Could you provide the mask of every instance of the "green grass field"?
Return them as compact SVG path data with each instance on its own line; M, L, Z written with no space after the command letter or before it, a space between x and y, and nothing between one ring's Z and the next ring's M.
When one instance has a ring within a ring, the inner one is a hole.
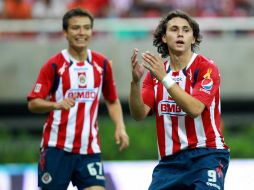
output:
M126 128L130 138L130 147L126 150L122 152L118 152L118 147L115 143L114 138L114 128L113 124L109 118L105 116L100 117L99 123L100 137L103 155L103 160L154 160L158 159L158 155L156 137L155 122L154 117L149 117L143 121L138 122L128 117L125 117ZM35 134L23 128L23 129L14 133L6 126L1 126L0 122L0 163L26 163L37 162L39 155L39 148L42 130ZM254 158L254 150L252 146L254 137L254 123L250 124L247 126L239 126L229 127L226 122L224 128L225 141L229 145L231 152L231 158Z

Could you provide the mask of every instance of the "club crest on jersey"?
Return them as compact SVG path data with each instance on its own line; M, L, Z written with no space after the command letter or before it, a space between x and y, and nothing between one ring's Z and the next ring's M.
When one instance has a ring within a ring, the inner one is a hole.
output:
M202 88L206 91L210 91L212 89L213 83L213 79L212 81L211 76L212 70L210 69L208 69L207 72L203 77L204 78L201 83Z
M159 114L160 116L163 115L180 116L185 116L186 114L176 103L174 100L163 100L159 102L158 107Z
M78 76L78 85L81 87L85 87L87 85L86 74L84 73L79 73Z
M41 179L44 184L48 184L52 181L52 177L51 177L50 173L46 172L47 173L44 173L42 177L41 178Z

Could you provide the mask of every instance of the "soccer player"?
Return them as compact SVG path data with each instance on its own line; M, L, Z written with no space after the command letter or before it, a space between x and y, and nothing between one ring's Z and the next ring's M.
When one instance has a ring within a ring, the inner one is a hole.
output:
M129 99L129 103L131 114L136 120L140 120L152 113L156 113L157 140L160 160L153 172L152 181L148 190L216 190L224 190L224 181L229 162L229 150L225 143L220 127L220 75L217 67L214 62L199 54L195 53L195 50L201 42L201 36L198 23L192 18L182 11L173 11L166 15L160 22L154 33L153 45L157 48L158 54L154 54L148 51L142 53L142 61L140 65L138 62L138 49L135 48L131 58L132 68L132 78ZM145 68L149 71L144 78L142 88L140 87L141 79L144 74ZM169 56L169 60L164 60L167 56Z
M68 11L63 17L63 31L68 43L68 47L49 59L42 67L34 87L28 96L28 107L31 112L40 113L49 112L48 118L44 125L43 136L41 143L41 154L38 166L38 182L40 187L44 190L66 190L71 181L80 190L105 190L105 180L103 167L100 152L101 152L98 134L98 129L97 116L100 96L102 92L110 116L116 126L115 131L115 138L120 150L127 148L129 143L129 139L125 129L122 112L121 104L118 98L113 76L111 65L108 59L102 55L89 49L88 45L91 39L94 18L88 11L77 8Z

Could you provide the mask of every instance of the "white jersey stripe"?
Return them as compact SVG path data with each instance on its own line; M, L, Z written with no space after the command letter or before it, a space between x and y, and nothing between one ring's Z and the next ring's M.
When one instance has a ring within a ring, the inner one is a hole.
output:
M173 146L173 142L171 137L172 135L172 123L170 115L167 115L162 118L164 118L164 122L165 138L165 145L166 149L165 151L167 155L170 154L172 154L173 150L172 148ZM167 100L169 95L165 87L163 87L163 99L166 100Z
M188 141L186 132L185 123L185 116L178 116L178 134L181 145L181 149L186 149L184 148L188 147ZM179 86L183 89L185 89L186 83L186 78L183 72L181 72L183 71L179 72L179 77L182 81L179 84Z
M211 119L211 121L212 127L216 137L215 142L216 144L216 148L220 149L225 148L221 145L223 145L221 141L220 135L218 131L216 126L215 121L214 114L215 116L214 112L215 106L215 102L214 99L210 107Z
M92 129L91 133L93 137L93 140L91 144L92 148L95 153L98 153L100 150L100 148L97 141L98 139L96 137L98 133L98 128L92 127ZM92 121L90 122L92 122L92 126L97 126L95 125L96 119L96 117L93 117ZM98 111L98 106L97 105L94 112L94 116Z
M195 128L196 134L198 140L197 147L205 147L206 145L206 137L203 124L202 118L203 117L199 116L198 117L194 119Z
M81 144L80 153L82 154L86 154L87 152L87 147L89 142L87 141L90 139L88 139L90 131L90 110L91 104L87 104L85 105L84 120L84 126L82 131L81 140Z
M184 148L188 147L188 141L186 132L185 123L185 117L183 116L179 116L178 119L178 134L181 145L181 149L186 149Z

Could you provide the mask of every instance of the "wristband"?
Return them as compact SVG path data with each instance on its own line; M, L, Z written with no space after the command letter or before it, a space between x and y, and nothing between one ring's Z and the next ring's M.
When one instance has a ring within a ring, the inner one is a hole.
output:
M170 89L175 83L175 82L168 73L163 79L162 82L163 86L167 89Z

